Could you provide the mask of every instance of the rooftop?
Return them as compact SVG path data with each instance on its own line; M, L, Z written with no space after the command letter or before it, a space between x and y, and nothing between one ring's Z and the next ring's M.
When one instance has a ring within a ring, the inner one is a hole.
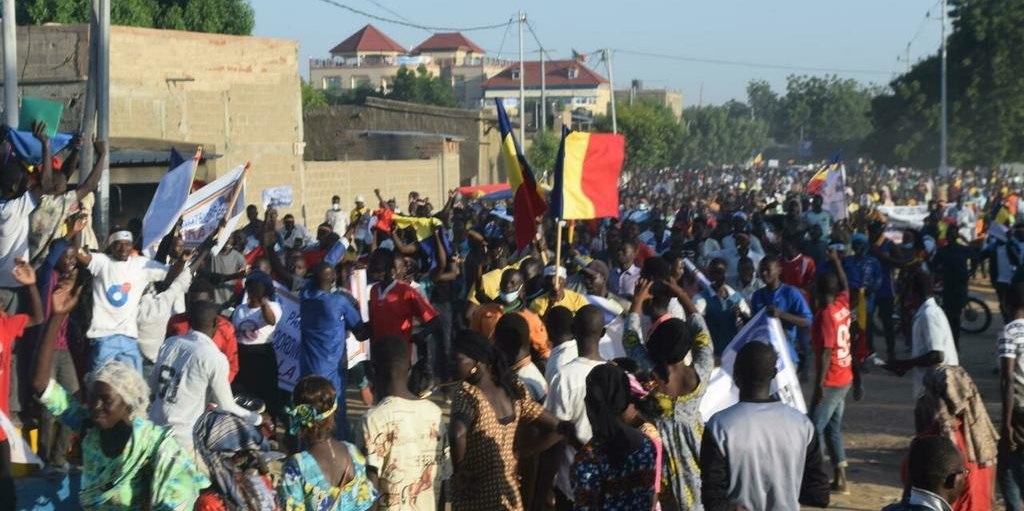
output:
M426 51L464 51L482 54L487 52L481 48L462 34L457 32L451 33L440 33L434 34L411 51L411 53L415 54Z
M595 87L609 82L602 76L578 61L569 59L570 60L553 60L544 62L545 86L550 88L555 87ZM491 78L484 82L483 87L487 89L518 88L519 80L513 77L513 73L518 74L520 67L516 61ZM541 61L524 61L524 68L525 77L524 84L525 88L539 88L541 84Z
M368 24L331 49L330 54L338 54L364 52L371 52L396 53L405 54L407 50L388 36L372 25Z

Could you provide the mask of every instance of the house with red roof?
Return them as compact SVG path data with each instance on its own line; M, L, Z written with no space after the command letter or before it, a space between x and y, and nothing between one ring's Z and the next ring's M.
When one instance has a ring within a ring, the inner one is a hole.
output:
M506 67L510 61L487 57L486 51L461 33L438 33L432 35L418 45L409 50L369 23L331 49L329 58L314 58L309 61L309 75L311 84L316 88L328 90L350 90L364 87L387 92L391 88L395 76L402 65L414 70L422 66L429 72L451 83L456 101L463 107L478 108L483 104L483 83Z
M609 81L596 71L573 59L566 60L536 61L524 61L522 75L519 62L512 63L497 74L486 80L483 84L485 102L491 102L496 98L503 98L507 111L517 110L521 82L524 89L527 111L532 114L533 109L540 100L542 87L542 75L545 100L551 112L569 110L575 112L583 109L591 115L603 115L607 113L611 93Z

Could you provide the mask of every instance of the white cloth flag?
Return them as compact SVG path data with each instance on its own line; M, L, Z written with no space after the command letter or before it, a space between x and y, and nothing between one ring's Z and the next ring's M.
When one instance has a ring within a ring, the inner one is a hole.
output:
M790 355L790 348L780 321L767 315L762 309L747 324L726 347L722 354L720 367L715 369L710 379L707 390L701 402L700 411L705 422L718 412L738 402L739 392L732 377L737 352L749 342L763 342L772 345L778 355L777 368L778 372L772 384L772 392L775 397L803 413L807 412L795 365Z
M193 248L197 246L216 230L220 221L228 219L229 215L228 209L236 189L243 185L246 165L239 165L223 176L208 184L189 196L181 215L183 220L181 233L187 247ZM239 195L230 216L235 216L244 212L245 206L244 188L239 190Z
M151 203L143 219L143 250L147 256L152 257L156 252L162 238L170 232L184 209L190 193L198 157L198 152L196 157L185 161L165 174L160 181Z

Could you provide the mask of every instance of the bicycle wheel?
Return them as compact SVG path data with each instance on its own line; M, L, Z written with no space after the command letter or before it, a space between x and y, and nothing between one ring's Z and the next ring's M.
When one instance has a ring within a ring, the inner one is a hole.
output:
M967 303L961 313L961 329L966 332L974 334L985 332L991 324L992 320L992 313L988 305L982 299L972 296L968 297Z

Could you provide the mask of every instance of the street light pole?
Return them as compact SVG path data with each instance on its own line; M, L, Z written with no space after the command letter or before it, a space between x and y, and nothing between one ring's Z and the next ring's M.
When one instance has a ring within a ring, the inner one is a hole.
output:
M947 50L946 33L947 11L947 0L942 0L941 5L941 74L940 97L941 106L940 133L940 150L939 175L943 177L947 176L949 172L948 165L948 116L947 93Z
M13 129L18 128L18 117L19 113L18 100L16 32L15 11L14 0L3 0L2 24L3 52L4 66L3 70L4 86L4 110L5 114L4 121L6 125Z
M613 73L612 52L609 48L608 49L603 50L603 58L604 58L608 74L610 93L610 103L612 127L613 133L617 134L617 117L615 97L614 80Z

